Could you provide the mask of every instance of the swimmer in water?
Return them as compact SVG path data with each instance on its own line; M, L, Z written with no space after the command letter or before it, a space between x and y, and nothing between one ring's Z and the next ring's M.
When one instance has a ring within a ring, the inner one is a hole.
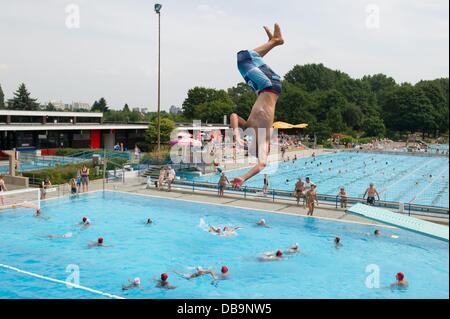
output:
M264 255L259 257L256 259L261 262L276 261L282 260L283 256L283 254L281 250L279 250L274 253L270 252L262 254Z
M300 252L299 246L297 243L287 249L286 252L286 254L296 254Z
M390 287L392 289L404 289L408 288L409 284L407 280L406 281L405 276L403 272L398 272L395 277L396 277L396 282L391 284Z
M160 279L153 279L157 282L156 286L157 288L168 289L175 289L176 287L177 286L170 285L168 281L168 276L166 273L162 273Z
M80 226L87 227L91 226L91 222L88 217L84 216L82 219L82 220L79 224Z
M70 232L62 235L55 235L51 234L47 235L47 237L53 239L62 238L67 239L65 238L70 238L74 235Z
M334 240L335 246L337 249L343 246L341 242L341 238L338 236L336 236Z
M186 279L191 279L200 277L205 275L209 275L214 279L215 277L214 272L211 270L204 270L200 267L196 267L196 272L191 274L184 274L180 272L176 271L174 272Z
M143 290L141 284L140 277L139 279L138 277L133 280L128 279L129 283L128 285L122 285L122 290L129 290L137 288L138 289Z
M101 237L100 237L96 240L98 241L91 241L88 245L89 248L98 247L109 247L105 245L104 244L104 239Z
M222 232L222 234L227 236L232 235L238 230L243 228L242 226L238 226L230 228L231 227L225 226L224 225Z
M149 225L153 224L153 222L151 218L148 218L146 222L147 225Z
M377 229L374 231L374 235L376 236L380 236L381 235L381 231Z
M261 219L256 223L259 227L260 226L268 228L272 228L268 225L267 226L265 219Z
M211 233L214 233L220 235L222 234L222 229L220 227L210 226L208 231Z
M45 220L49 220L51 218L42 214L42 210L40 208L36 210L34 214L34 217L39 218L41 218Z

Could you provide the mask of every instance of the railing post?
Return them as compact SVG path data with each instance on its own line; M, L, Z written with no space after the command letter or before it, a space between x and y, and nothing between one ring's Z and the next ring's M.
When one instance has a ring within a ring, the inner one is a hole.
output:
M272 199L274 203L275 201L275 191L276 190L272 189Z
M244 197L246 200L246 195L247 187L246 185L244 188Z

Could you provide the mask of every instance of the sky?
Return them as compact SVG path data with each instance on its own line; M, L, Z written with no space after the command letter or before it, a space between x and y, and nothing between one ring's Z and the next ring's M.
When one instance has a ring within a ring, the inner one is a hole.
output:
M252 49L268 40L262 26L277 23L281 25L286 44L272 51L264 60L280 75L285 75L295 64L322 63L330 68L340 70L358 78L368 74L385 73L399 82L415 82L449 76L449 0L277 0L161 0L161 108L167 111L171 105L181 106L189 89L196 86L224 89L234 86L243 80L236 68L236 53L242 49ZM120 109L126 102L131 106L156 110L157 100L157 54L158 19L153 8L154 0L0 0L0 83L7 98L11 98L20 83L24 82L34 97L44 104L51 100L60 100L66 103L77 101L91 103L104 96L111 108Z

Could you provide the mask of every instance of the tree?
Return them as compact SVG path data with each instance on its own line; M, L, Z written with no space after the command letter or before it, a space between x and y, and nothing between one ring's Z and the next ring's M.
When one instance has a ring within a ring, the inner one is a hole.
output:
M196 106L195 113L198 118L204 122L217 123L223 123L223 117L229 115L234 112L235 108L234 104L231 101L227 102L215 100L215 101L206 102Z
M130 112L130 108L129 108L128 104L125 104L123 110L123 112Z
M276 110L276 119L280 121L285 121L294 124L298 124L305 123L310 124L316 121L315 117L312 113L317 107L317 105L311 94L302 88L286 82L283 86L283 92L280 96Z
M187 97L183 103L182 110L183 108L183 113L187 118L192 119L197 116L196 111L196 107L201 104L214 101L227 102L232 102L226 91L200 87L196 87L189 90L187 96Z
M14 94L14 96L12 99L8 100L8 107L9 109L18 110L28 110L35 111L39 109L39 103L35 102L38 100L30 97L31 94L28 92L26 87L24 83L22 83Z
M326 68L323 64L308 64L301 66L297 65L285 75L285 80L290 83L296 85L301 86L310 92L317 90L329 90L334 88L334 84L336 77L336 73L330 69Z
M108 109L106 100L102 97L99 101L95 101L91 109L92 112L100 112L104 113L108 112Z
M47 104L44 109L47 111L56 111L56 109L54 105L50 102L50 103Z
M171 133L175 128L175 122L172 120L168 118L164 117L162 117L160 121L160 133L161 143L165 143L169 142ZM146 143L149 144L155 144L157 141L157 128L156 130L157 123L155 118L150 124L147 132L146 139Z
M342 116L346 126L352 129L356 129L357 130L361 128L361 123L364 117L364 115L360 107L353 103L348 103L344 108L342 112Z
M4 99L4 95L1 85L0 86L0 109L4 109L5 107Z
M364 120L362 124L362 128L363 128L367 137L372 137L383 138L386 130L385 126L382 119L378 117L369 117Z

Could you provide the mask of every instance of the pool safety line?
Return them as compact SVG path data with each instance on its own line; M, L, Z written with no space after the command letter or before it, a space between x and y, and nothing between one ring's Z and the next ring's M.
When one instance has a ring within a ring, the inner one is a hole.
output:
M114 190L105 190L105 192L113 192L120 193L132 196L137 196L155 198L188 202L202 204L207 205L222 206L232 208L247 210L265 213L278 214L292 216L300 218L315 218L313 219L332 221L340 223L356 224L368 226L374 226L392 229L396 228L395 226L380 224L376 224L365 222L356 221L350 220L345 220L334 218L325 217L319 216L315 216L311 217L309 216L286 212L267 209L255 208L241 206L235 205L230 205L222 203L204 202L204 201L188 199L176 197L167 197L155 195L138 193L132 193L124 191ZM93 191L93 193L98 192L104 192L101 190L97 191ZM203 196L200 194L193 194L196 195ZM346 212L341 212L345 215L346 215ZM246 200L244 199L238 199L241 200Z
M404 180L412 175L417 171L430 164L429 162L425 162L424 164L418 167L412 171L402 177L389 185L383 188L379 193L380 195L386 191L393 186ZM434 162L437 160L435 159L430 162Z
M447 167L443 172L433 179L433 181L425 187L411 199L408 203L409 204L410 204L415 201L417 197L421 195L428 189L438 180L442 177L441 176L445 175L446 172L449 171L449 167Z
M33 277L41 279L48 281L66 285L66 286L70 286L74 288L86 291L103 296L114 299L125 299L125 298L111 294L102 292L103 291L96 290L86 287L78 285L68 282L41 275L22 270L14 267L2 264L0 264L0 267L10 270Z

